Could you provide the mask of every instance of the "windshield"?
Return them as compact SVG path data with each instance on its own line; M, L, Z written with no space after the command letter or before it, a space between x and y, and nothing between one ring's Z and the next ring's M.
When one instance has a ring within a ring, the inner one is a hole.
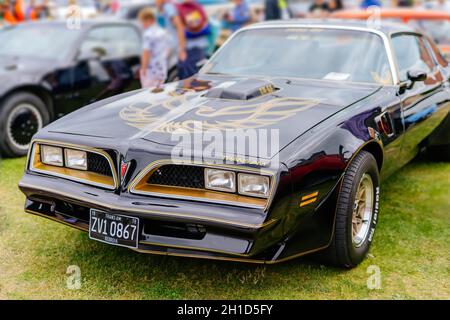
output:
M441 44L450 44L450 21L444 20L409 20L409 24L421 30L429 35L436 43Z
M263 28L243 31L239 33L212 58L200 72L211 74L226 74L248 76L273 76L344 81L392 84L392 79L389 65L383 42L380 36L369 32L346 30L311 28Z
M61 60L66 59L71 50L73 43L80 33L78 30L69 30L63 26L59 27L53 26L42 26L38 27L36 25L27 27L22 26L6 28L0 31L0 55L19 56L46 59L52 59Z

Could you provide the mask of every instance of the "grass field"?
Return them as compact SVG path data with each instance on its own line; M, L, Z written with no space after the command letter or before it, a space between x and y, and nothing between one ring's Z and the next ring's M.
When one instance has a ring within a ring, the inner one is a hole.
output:
M349 271L325 267L304 258L277 265L259 266L244 264L147 255L89 240L86 234L54 222L23 213L24 197L16 187L23 171L24 159L0 161L0 299L218 299L393 299L450 299L450 164L433 163L417 160L383 183L381 209L378 227L370 254L367 260L357 268ZM82 286L79 290L68 289L66 270L69 265L80 266ZM366 287L369 265L377 265L381 271L381 289L371 291Z

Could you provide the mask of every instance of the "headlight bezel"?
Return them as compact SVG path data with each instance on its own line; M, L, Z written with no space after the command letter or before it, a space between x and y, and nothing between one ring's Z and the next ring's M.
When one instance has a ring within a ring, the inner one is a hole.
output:
M236 193L236 173L233 171L229 170L225 170L213 168L205 167L204 170L204 180L205 178L204 185L205 189L210 190L223 192L232 193ZM230 179L232 187L231 188L217 187L208 186L208 172L213 172L213 174L218 174L223 173L231 175Z
M239 171L227 170L218 168L204 167L204 178L205 180L204 187L206 190L210 190L229 193L233 193L244 196L260 198L266 199L269 198L271 189L271 178L267 175L258 174L244 171ZM216 173L216 174L221 172L233 175L232 176L232 188L212 187L208 184L208 172L212 171ZM265 194L260 194L253 192L245 191L242 179L246 178L254 178L263 180L262 186L265 187Z
M76 170L87 171L88 169L88 155L86 151L77 149L65 148L64 149L64 163L67 168ZM75 164L75 165L69 163L70 161L70 157L69 152L80 153L84 154L85 165L83 166Z
M256 174L243 172L239 172L237 175L237 180L238 192L240 195L267 199L269 197L271 184L270 186L270 177L265 175ZM265 187L266 185L266 192L263 194L258 194L253 192L245 191L243 189L243 183L241 179L245 179L246 177L249 178L253 178L266 180Z
M31 172L53 176L62 178L110 190L116 190L119 186L119 180L112 156L105 150L88 146L80 145L64 142L47 140L45 139L34 139L31 143L28 154L27 163L27 169ZM64 165L62 167L49 164L43 163L41 158L42 146L48 146L66 149L73 149L87 152L87 160L90 154L96 154L104 158L108 163L111 173L110 175L104 175L91 171L88 164L88 171L70 168L65 166L65 161L63 160Z
M170 159L163 159L151 162L131 181L127 189L132 194L170 198L174 199L195 200L212 203L225 204L255 208L262 208L265 210L269 207L273 200L278 171L271 168L253 168L240 165L218 164L211 164L198 161L174 161ZM184 186L178 186L175 184L155 184L149 183L150 176L155 173L157 169L166 165L178 165L200 167L204 170L206 168L229 171L233 171L236 175L239 173L251 173L268 177L270 182L268 196L266 197L259 197L242 195L237 192L237 186L234 193L219 191L208 189L204 186L201 188L195 188Z
M56 146L48 145L44 144L40 146L40 160L43 164L51 166L60 167L64 167L64 155L63 157L64 152L64 148ZM58 163L54 161L48 161L46 158L47 149L59 151L60 159L62 159Z

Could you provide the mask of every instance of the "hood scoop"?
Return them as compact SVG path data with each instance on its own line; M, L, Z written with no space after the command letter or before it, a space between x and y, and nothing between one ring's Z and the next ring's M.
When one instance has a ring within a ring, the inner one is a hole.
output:
M209 90L205 95L205 97L210 98L224 99L237 100L249 100L261 96L272 93L278 90L270 81L249 79L248 80L238 81L233 81L225 82L214 88Z

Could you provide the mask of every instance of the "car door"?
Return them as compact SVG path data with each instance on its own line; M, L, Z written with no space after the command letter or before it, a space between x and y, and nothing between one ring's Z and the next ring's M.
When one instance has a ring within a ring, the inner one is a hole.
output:
M392 45L397 64L401 85L401 89L399 93L401 100L405 133L402 145L402 156L399 160L405 163L409 161L416 156L421 146L421 142L437 127L444 117L447 111L447 95L444 86L445 80L425 38L418 34L412 33L395 34L392 38ZM412 82L407 72L418 72L416 71L426 72L426 80Z
M108 25L106 26L97 26L88 31L80 45L76 68L73 76L74 90L74 98L78 100L78 105L81 106L118 94L140 88L138 74L140 59L140 51L141 43L139 31L131 25Z

